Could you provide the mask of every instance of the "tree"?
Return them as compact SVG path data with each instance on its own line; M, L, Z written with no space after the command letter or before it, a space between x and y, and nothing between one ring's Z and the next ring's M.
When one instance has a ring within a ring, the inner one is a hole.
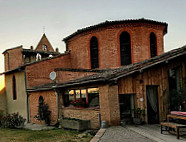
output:
M36 120L41 120L39 121L44 120L47 125L50 125L50 120L51 122L50 118L51 112L48 108L48 106L44 101L43 97L41 96L40 95L39 100L38 112L37 115L34 117L38 119Z

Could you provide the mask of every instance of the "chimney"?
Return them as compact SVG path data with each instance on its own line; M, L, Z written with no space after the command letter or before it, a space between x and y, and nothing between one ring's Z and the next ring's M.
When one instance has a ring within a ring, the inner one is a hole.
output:
M33 50L33 46L30 46L30 49Z
M59 49L57 48L56 47L56 52L59 53Z

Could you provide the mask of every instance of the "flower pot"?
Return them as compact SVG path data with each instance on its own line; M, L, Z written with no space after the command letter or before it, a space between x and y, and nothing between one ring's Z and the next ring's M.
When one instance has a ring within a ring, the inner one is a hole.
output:
M62 119L61 122L61 126L64 128L76 130L80 131L84 130L88 130L90 127L90 121L88 120L74 120Z
M137 125L141 125L142 123L142 119L140 118L133 118L133 123Z

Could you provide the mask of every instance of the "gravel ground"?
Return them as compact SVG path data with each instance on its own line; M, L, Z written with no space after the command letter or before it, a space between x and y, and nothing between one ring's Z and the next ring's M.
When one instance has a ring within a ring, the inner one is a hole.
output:
M126 128L119 126L115 126L117 127L112 127L108 128L104 134L99 141L100 142L155 142L155 141L139 134L133 131Z

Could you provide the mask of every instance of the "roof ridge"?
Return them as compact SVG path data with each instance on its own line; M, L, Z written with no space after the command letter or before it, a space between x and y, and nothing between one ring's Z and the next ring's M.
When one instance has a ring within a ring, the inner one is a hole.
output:
M23 45L21 45L7 49L3 52L1 53L3 54L8 51L11 50L19 48L23 48Z
M166 26L169 25L165 22L161 22L157 21L144 18L141 18L137 19L131 19L115 20L110 20L112 21L107 20L103 22L101 22L97 24L91 26L87 26L87 27L76 30L75 32L64 38L63 37L63 41L65 41L65 42L76 35L86 31L91 30L97 27L100 27L104 25L117 24L117 23L119 24L124 22L128 23L127 22L129 23L132 22L136 23L134 22L148 22L153 23L162 24Z

